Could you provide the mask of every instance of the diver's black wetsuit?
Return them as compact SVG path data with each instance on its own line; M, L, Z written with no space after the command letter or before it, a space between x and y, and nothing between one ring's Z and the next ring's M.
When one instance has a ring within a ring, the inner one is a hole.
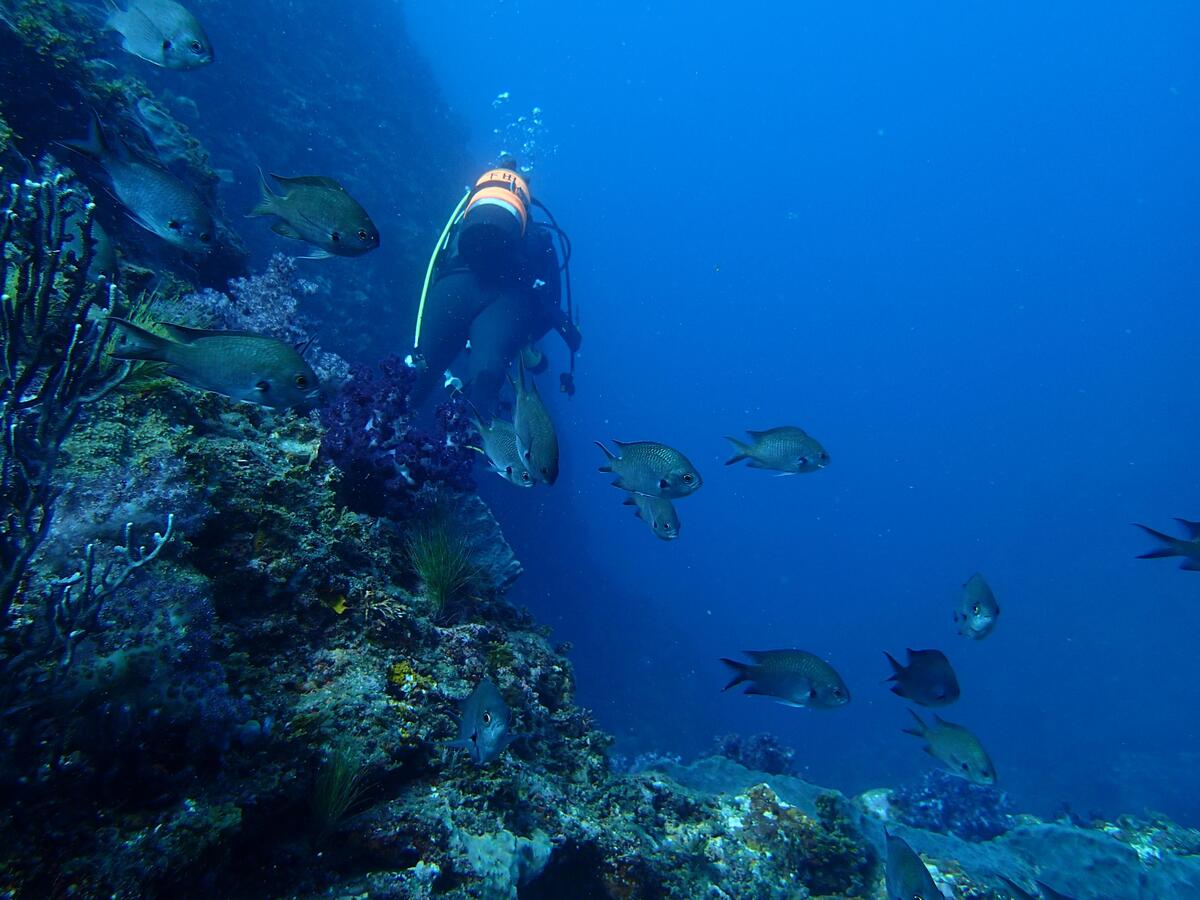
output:
M443 385L444 374L470 340L466 371L453 373L462 378L467 395L485 416L494 410L509 365L524 346L541 338L553 327L571 345L578 347L578 332L559 305L561 291L559 258L549 229L531 222L521 243L493 261L489 270L468 266L458 252L458 226L438 261L426 301L417 352L423 357L426 366L413 393L416 402L421 404L433 388Z

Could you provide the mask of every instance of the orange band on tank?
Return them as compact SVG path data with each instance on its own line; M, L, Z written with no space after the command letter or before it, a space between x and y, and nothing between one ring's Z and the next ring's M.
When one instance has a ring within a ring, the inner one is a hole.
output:
M477 204L483 201L487 201L500 204L510 209L520 221L522 230L526 227L528 215L525 204L520 196L510 189L503 187L489 186L475 191L467 208L467 213Z
M527 183L523 177L513 170L500 168L487 171L476 181L476 189L480 188L490 183L500 182L509 185L511 190L526 204L530 203L531 194Z

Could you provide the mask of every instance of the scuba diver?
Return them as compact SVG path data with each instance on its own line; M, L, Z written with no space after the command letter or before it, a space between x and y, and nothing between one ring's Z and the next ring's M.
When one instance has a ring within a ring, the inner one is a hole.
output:
M535 343L552 329L560 334L570 350L570 368L560 376L560 390L574 395L574 363L582 338L574 318L569 276L570 242L546 207L531 196L526 179L517 172L515 160L508 156L482 175L454 210L430 258L418 312L410 364L422 369L413 392L414 403L420 405L435 387L457 383L449 368L464 348L468 348L466 374L461 380L467 397L485 414L493 413L510 363L521 353L530 372L543 372L547 363ZM541 210L549 221L533 220L533 206Z

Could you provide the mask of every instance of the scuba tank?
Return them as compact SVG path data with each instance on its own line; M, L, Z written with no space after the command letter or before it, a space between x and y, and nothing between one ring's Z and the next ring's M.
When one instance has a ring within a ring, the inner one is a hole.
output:
M507 261L523 239L529 222L532 199L526 180L515 171L505 168L494 168L483 174L474 185L462 216L457 245L458 253L473 270L483 273L493 272Z

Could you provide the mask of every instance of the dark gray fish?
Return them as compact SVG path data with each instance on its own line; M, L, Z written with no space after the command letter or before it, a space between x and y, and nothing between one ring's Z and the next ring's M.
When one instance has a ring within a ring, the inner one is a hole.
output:
M122 319L109 317L124 338L111 353L114 358L159 361L168 363L168 374L200 389L211 391L242 401L279 408L304 405L319 397L318 377L295 348L274 338L253 333L230 331L209 331L162 323L170 337L162 337Z
M976 573L963 585L963 594L958 608L953 615L958 627L958 633L975 640L981 640L987 637L995 627L1000 610L993 592L981 574Z
M893 657L885 651L885 655L893 668L893 674L886 680L896 682L891 689L893 693L927 707L945 706L954 702L960 697L960 688L954 671L945 655L939 650L917 650L907 649L908 666L902 665Z
M931 728L910 708L910 712L918 726L914 729L903 729L904 733L919 737L925 741L924 750L944 765L949 771L974 783L984 785L994 785L997 779L995 768L978 738L963 726L948 722L935 715L934 724Z
M620 455L615 455L599 441L595 442L608 458L608 463L600 468L600 472L610 472L616 475L613 485L633 493L666 499L677 499L691 494L702 485L701 476L693 465L681 452L661 443L645 441L639 442L623 442L614 440Z
M536 484L520 454L513 424L494 417L486 426L477 408L471 403L472 422L481 435L482 452L488 460L491 469L507 481L520 487L531 487Z
M1177 518L1176 520L1188 533L1188 538L1176 538L1137 523L1134 524L1162 543L1163 547L1137 556L1142 559L1182 557L1181 569L1192 571L1200 571L1200 522Z
M123 50L161 67L180 70L192 69L211 63L214 57L212 47L201 25L190 11L173 0L127 0L128 5L123 9L109 0L111 11L106 27L121 34L123 38Z
M97 121L93 119L87 141L67 145L95 159L108 176L113 194L136 223L171 244L191 253L207 253L213 248L215 231L211 215L201 199L181 180L165 170L133 158L120 141L109 146Z
M789 475L815 471L825 467L830 461L829 455L818 441L799 428L792 426L783 426L761 431L747 431L753 440L748 443L726 436L735 449L735 453L724 465L732 465L742 460L749 460L748 467L774 470L783 475Z
M334 179L321 176L302 176L287 178L275 174L271 176L285 189L282 195L274 194L260 170L261 202L250 212L249 216L273 216L272 230L285 237L303 241L315 248L308 258L318 259L333 256L359 256L380 246L380 236L377 228L361 205Z
M518 447L530 473L536 480L551 485L556 481L559 469L559 447L553 422L538 391L535 381L531 378L527 389L523 358L518 357L518 381L514 382L509 378L516 395L513 421Z
M885 830L887 853L885 875L888 900L943 900L943 895L936 885L928 869L918 854L902 839L889 833Z
M849 702L850 694L844 682L835 669L818 656L802 650L785 649L764 651L744 651L754 662L747 663L726 658L720 660L737 673L723 690L727 690L744 681L751 681L744 694L771 696L784 705L827 709L842 706Z
M458 738L447 743L447 746L465 748L475 764L481 766L495 760L519 735L510 733L511 713L495 685L486 676L461 703L461 718Z
M632 494L623 501L625 505L634 506L636 516L648 524L655 536L663 540L673 540L679 537L681 525L676 510L670 500L645 496L638 494Z

